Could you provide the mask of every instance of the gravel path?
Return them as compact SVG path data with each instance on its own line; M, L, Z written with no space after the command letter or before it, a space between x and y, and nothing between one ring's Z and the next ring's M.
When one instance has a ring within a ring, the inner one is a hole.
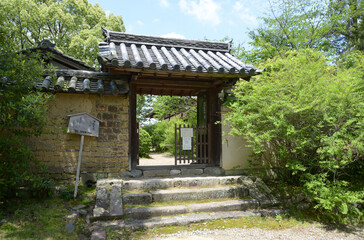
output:
M313 225L308 225L308 226L274 230L254 228L240 229L242 228L233 228L220 230L211 230L203 229L205 230L187 231L179 232L174 234L166 235L159 235L149 239L152 240L162 239L167 240L180 240L184 239L193 240L234 240L245 239L249 240L268 239L277 239L312 240L336 240L343 239L364 240L364 230L362 229L354 232L348 233L337 230L327 230L319 226Z

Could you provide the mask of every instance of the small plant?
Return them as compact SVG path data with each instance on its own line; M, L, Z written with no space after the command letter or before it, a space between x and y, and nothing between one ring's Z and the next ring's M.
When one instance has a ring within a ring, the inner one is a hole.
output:
M275 218L276 221L280 224L281 223L283 218L282 217L281 215L277 215Z

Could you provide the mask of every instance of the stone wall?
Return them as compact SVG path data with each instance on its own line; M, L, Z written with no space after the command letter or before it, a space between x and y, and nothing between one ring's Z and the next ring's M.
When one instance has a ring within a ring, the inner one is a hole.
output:
M69 119L68 115L82 112L86 112L102 120L99 131L99 138L93 137L85 136L82 158L81 172L86 172L101 178L115 176L128 169L128 150L129 140L128 122L129 118L128 111L129 99L125 96L119 96L107 95L101 96L93 94L86 95L82 94L57 93L54 100L50 103L49 107L48 116L49 122L44 134L39 137L35 137L29 140L28 144L35 150L36 159L48 166L49 177L59 180L72 182L74 180L76 172L81 136L74 134L68 134L67 130Z

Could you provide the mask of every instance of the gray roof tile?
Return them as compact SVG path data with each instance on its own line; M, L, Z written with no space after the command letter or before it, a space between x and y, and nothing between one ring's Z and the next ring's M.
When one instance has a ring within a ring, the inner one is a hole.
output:
M182 39L173 39L124 33L111 31L103 28L103 33L106 41L99 44L99 63L105 67L112 66L119 68L138 68L155 70L160 71L176 71L185 72L206 73L227 74L242 77L260 74L260 70L251 65L245 64L230 53L230 43L203 41L198 41Z
M120 75L114 75L106 73L100 72L89 71L75 70L59 70L56 72L56 76L46 74L44 79L36 84L36 88L38 88L46 92L54 92L77 93L91 94L110 95L121 95L129 93L128 80L126 76L124 80Z

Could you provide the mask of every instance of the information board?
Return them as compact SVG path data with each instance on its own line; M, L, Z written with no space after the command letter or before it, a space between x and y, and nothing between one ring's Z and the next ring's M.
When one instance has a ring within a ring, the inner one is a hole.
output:
M69 133L79 134L82 135L93 136L98 137L99 135L99 120L91 115L86 113L79 113L81 114L77 114L69 115L70 117L69 123L67 131Z
M184 150L192 150L192 146L191 139L193 138L189 137L183 137L182 140L183 140L182 143L183 143L182 148Z
M180 132L182 138L187 137L193 137L193 128L182 128L181 127Z

